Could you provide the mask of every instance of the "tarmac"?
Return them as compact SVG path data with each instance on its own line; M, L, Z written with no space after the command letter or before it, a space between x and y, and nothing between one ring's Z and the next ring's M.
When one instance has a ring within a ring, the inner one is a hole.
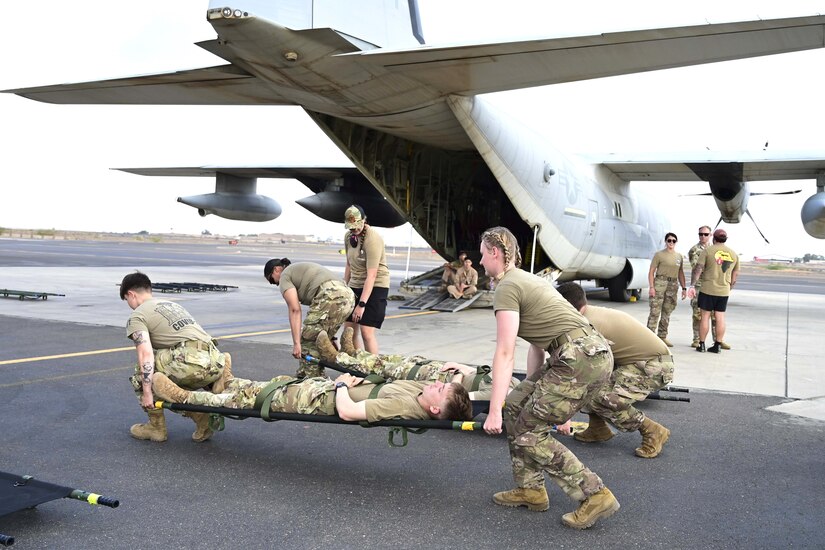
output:
M235 374L259 380L294 372L286 310L279 293L260 276L267 257L300 256L343 272L343 258L332 248L270 248L113 245L93 242L40 245L35 241L0 239L0 287L63 293L47 300L0 299L0 469L121 499L117 510L58 500L0 518L0 533L16 535L19 548L185 547L236 548L431 548L436 547L497 548L546 542L561 548L634 548L818 548L825 511L825 483L822 478L825 443L825 373L818 363L820 317L825 308L825 295L779 291L787 281L770 290L736 290L730 299L727 342L734 348L717 355L691 349L690 306L682 301L672 316L670 332L676 364L675 385L690 388L691 402L647 401L642 406L646 413L674 432L661 457L649 461L633 456L639 434L619 434L606 444L588 445L564 437L563 442L614 491L623 506L619 513L584 533L562 527L558 518L576 505L550 485L551 509L543 514L500 508L490 501L491 494L512 485L504 438L436 430L413 436L405 449L389 448L386 430L296 422L227 421L227 429L201 445L189 441L192 422L168 413L169 441L157 444L130 439L127 426L143 420L127 380L135 357L124 327L130 309L118 299L116 283L137 266L156 281L191 281L238 286L226 292L160 294L185 306L232 357ZM495 346L495 322L491 309L468 309L455 314L408 311L392 301L378 338L383 352L414 354L472 364L490 364ZM645 323L647 302L615 304L604 301L604 293L591 291L590 303L623 309ZM390 256L394 293L406 269L401 251ZM412 261L416 273L440 265L440 258L423 255ZM516 365L525 364L527 345L518 343Z

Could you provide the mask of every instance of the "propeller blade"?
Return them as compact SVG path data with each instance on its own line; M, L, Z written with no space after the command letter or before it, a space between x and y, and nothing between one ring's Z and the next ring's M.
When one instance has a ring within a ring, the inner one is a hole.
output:
M794 190L782 192L760 192L756 193L754 192L750 193L751 196L762 195L786 195L795 194L801 192L801 189L796 189L798 190Z
M759 228L754 219L750 213L749 210L746 210L746 213L749 217L753 223L760 235L765 241L767 244L771 244L769 242L762 232Z

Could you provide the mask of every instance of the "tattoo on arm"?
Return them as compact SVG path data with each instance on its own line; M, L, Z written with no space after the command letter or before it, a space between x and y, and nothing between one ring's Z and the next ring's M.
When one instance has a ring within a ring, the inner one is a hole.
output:
M154 370L154 366L153 361L145 361L141 366L142 380L144 384L150 384L152 379L152 375Z
M134 342L136 346L138 346L149 341L148 338L148 334L144 331L135 331L131 336L131 338Z

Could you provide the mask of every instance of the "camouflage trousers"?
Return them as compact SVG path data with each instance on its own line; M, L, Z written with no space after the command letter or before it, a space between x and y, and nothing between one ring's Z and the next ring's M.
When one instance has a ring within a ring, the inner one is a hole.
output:
M455 370L441 371L446 362L427 359L421 356L385 355L376 355L360 349L354 357L343 352L337 353L336 362L340 365L367 374L376 374L388 380L411 380L429 382L439 381L449 383L456 374ZM461 383L470 394L471 401L490 400L492 389L492 378L489 372L489 368L485 368L472 375L463 375ZM519 379L511 378L511 388L515 388L519 383Z
M257 381L235 378L227 382L224 392L220 394L203 391L192 392L187 404L240 409L253 409L257 397L262 390L271 383L278 381L291 382L275 390L269 411L330 416L335 414L335 399L334 382L328 378L318 377L299 380L289 376L278 376L269 381Z
M551 435L552 425L564 423L595 397L599 390L609 379L612 369L613 357L607 342L600 334L596 333L563 344L552 353L540 372L524 381L507 396L503 413L515 483L521 488L536 488L544 486L544 471L571 498L582 501L605 486L599 476L585 467L573 453Z
M334 337L340 328L353 312L355 305L355 296L352 290L341 281L333 280L321 284L318 292L310 305L302 326L300 340L302 352L317 357L322 356L316 345L317 334L325 330L330 337ZM324 376L323 367L316 364L311 364L301 359L296 375L299 379Z
M701 281L694 283L696 294L691 300L690 304L692 309L692 318L693 340L698 342L699 338L699 328L701 317L701 310L698 305L698 297L701 287ZM710 317L711 327L711 332L714 343L716 340L716 326L714 313L712 312Z
M601 388L596 396L587 408L593 413L613 424L619 430L625 432L635 431L639 429L645 417L643 413L634 407L633 403L644 400L651 392L656 391L668 385L673 380L674 364L671 356L660 356L647 362L642 361L619 366L612 373L609 382Z
M213 344L185 342L172 348L156 350L154 355L155 363L155 371L163 373L179 386L185 389L194 390L207 387L220 378L224 369L225 355ZM142 394L142 374L140 365L135 365L135 375L129 378L139 400Z
M668 333L670 316L677 304L677 296L679 288L679 284L677 280L669 281L665 278L655 277L654 284L655 296L649 299L650 311L647 323L647 327L661 338L665 338Z

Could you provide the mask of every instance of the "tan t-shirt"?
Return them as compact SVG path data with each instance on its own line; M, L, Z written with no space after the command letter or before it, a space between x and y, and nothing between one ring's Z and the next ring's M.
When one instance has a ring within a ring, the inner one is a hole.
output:
M304 305L310 305L317 294L320 286L325 282L338 279L334 273L320 265L316 263L308 262L301 262L287 266L281 274L279 286L282 295L288 290L292 288L296 289L298 296L299 302Z
M738 255L731 249L724 244L713 244L700 253L698 263L704 267L701 276L701 292L708 295L722 297L730 295L730 284L732 274L740 269Z
M648 361L660 356L669 356L670 353L665 343L653 332L630 315L623 311L597 306L587 305L584 315L590 322L605 338L611 342L615 366L621 366L640 361Z
M683 269L683 264L684 258L680 252L664 250L657 251L652 260L651 265L654 269L655 276L676 278Z
M138 331L148 331L152 347L156 349L164 349L174 347L182 342L191 340L209 343L212 339L184 308L178 304L170 301L151 298L145 301L133 311L127 322L127 337Z
M357 289L364 288L368 269L378 269L374 287L381 288L390 288L390 276L385 251L384 242L381 236L371 227L367 227L363 239L359 238L359 244L353 248L349 244L350 230L345 235L345 244L347 259L350 270L349 287Z
M478 272L472 267L466 268L462 265L451 278L454 285L463 284L467 286L477 286L478 280Z
M577 328L589 327L588 321L566 301L548 281L520 269L512 269L497 283L494 294L493 307L495 312L505 310L518 312L520 318L518 336L545 350L553 339Z
M375 385L365 382L349 389L349 395L355 402L366 401L365 406L368 423L383 420L396 418L409 419L430 419L428 414L417 401L417 397L421 394L426 383L417 381L399 380L382 385L377 398L369 399L369 395Z

